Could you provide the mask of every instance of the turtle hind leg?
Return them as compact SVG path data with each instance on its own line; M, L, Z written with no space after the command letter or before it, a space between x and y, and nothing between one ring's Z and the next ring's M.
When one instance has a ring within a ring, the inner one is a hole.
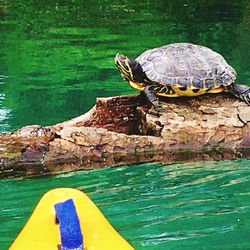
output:
M147 99L150 103L151 104L153 105L156 111L161 112L163 111L162 107L157 96L156 95L155 91L154 86L146 85L143 91L143 92L147 98Z
M227 87L228 90L237 97L244 101L245 102L249 105L250 105L250 87L247 86L234 83L233 83Z

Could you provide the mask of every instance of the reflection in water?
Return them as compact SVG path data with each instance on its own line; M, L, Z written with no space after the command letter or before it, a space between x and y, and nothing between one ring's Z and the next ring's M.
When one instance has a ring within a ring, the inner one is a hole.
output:
M204 249L234 249L245 249L249 245L250 209L249 203L250 199L250 160L242 159L237 161L211 162L205 162L167 165L157 164L146 164L138 166L110 168L100 170L65 173L52 177L42 178L22 178L6 179L1 181L1 188L5 191L0 193L0 218L2 225L0 232L0 245L8 246L23 225L42 194L48 190L57 187L73 187L88 193L104 214L119 232L137 249L201 249L201 244Z

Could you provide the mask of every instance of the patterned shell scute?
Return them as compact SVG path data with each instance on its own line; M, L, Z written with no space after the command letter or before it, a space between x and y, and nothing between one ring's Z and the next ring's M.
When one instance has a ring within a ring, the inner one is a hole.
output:
M191 87L198 88L210 88L230 85L236 78L236 72L226 61L221 55L206 47L195 45L188 43L174 43L176 44L171 44L145 51L139 56L136 59L141 65L147 77L152 81L163 85Z

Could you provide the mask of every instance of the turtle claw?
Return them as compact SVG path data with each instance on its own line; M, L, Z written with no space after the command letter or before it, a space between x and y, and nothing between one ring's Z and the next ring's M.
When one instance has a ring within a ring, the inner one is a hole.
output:
M159 112L158 108L156 111L155 107L152 106L148 111L149 114L159 117L161 112L160 110Z
M240 98L249 105L250 105L250 89L248 89L248 90L240 95Z
M161 106L154 106L155 110L160 113L166 112L166 109Z
M234 83L228 86L229 91L249 105L250 105L250 88L248 86L244 85L236 84Z
M148 85L147 87L146 85L143 92L147 98L149 104L153 106L156 111L160 113L164 112L164 110L161 105L157 96L156 95L155 90L153 86Z
M159 117L161 114L167 111L168 110L164 108L160 105L157 106L153 105L152 106L149 110L148 112L151 114L152 114Z

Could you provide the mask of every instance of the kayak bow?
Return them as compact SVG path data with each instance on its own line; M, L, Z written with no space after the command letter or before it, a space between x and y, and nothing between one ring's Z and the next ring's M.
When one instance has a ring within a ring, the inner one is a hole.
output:
M81 250L85 249L89 250L93 249L98 250L108 250L113 249L126 250L130 250L134 249L112 226L97 207L87 195L78 190L70 188L58 188L50 191L43 195L34 210L29 219L15 240L10 247L10 250L51 250L59 249L64 250L76 249Z

